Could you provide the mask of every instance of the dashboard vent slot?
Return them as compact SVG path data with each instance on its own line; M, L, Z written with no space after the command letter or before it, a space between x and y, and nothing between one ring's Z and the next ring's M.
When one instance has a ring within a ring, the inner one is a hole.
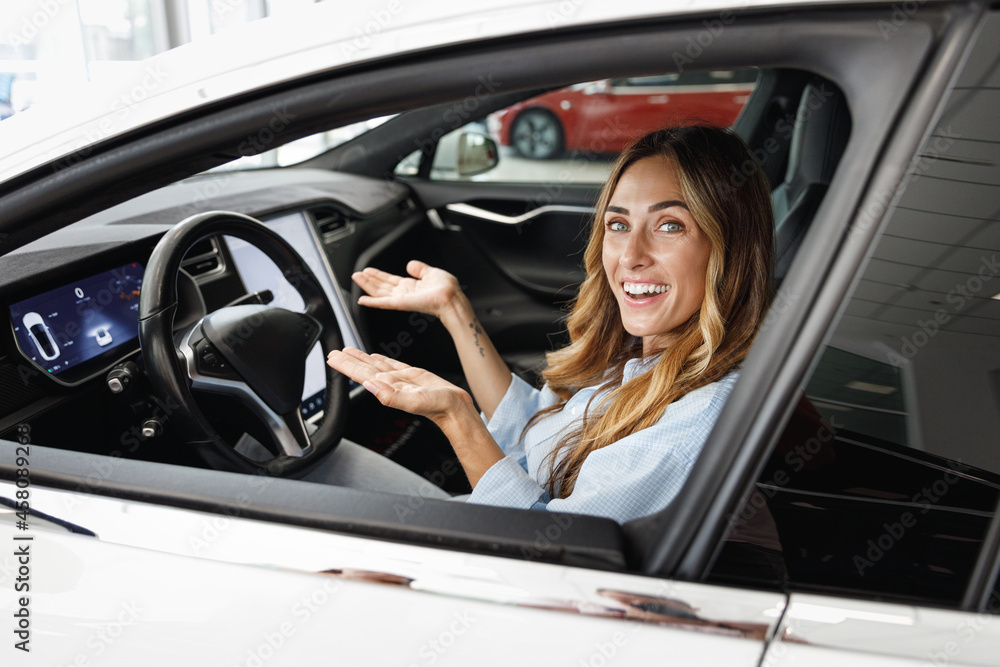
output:
M181 264L182 268L196 279L221 272L225 269L219 250L218 241L214 238L208 238L198 242L190 249Z
M198 276L210 273L218 269L220 265L218 257L209 257L191 262L184 265L186 271L193 276Z
M350 232L352 227L351 220L341 211L331 206L323 206L310 209L313 218L317 229L320 235L325 238L332 235L342 235Z

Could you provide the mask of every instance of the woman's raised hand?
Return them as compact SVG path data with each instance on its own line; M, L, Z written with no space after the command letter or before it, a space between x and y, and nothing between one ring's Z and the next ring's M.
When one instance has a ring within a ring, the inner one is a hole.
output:
M370 267L353 274L352 278L366 294L359 299L359 305L382 309L413 311L427 314L440 319L446 309L453 306L456 298L462 294L458 281L452 274L417 260L412 260L406 265L406 270L410 277L402 277Z
M405 268L410 277L401 277L370 267L353 274L352 278L367 294L358 300L359 305L384 309L414 311L436 317L453 339L465 376L476 402L487 418L491 416L511 383L511 373L490 340L484 328L478 320L472 305L460 288L458 281L452 274L413 259ZM389 406L379 393L379 400ZM404 410L414 412L407 407L399 407Z
M327 362L331 367L365 386L383 405L426 417L439 423L461 410L472 406L472 400L467 392L426 370L414 367L379 354L370 355L354 348L346 348L341 351L333 351L328 355Z

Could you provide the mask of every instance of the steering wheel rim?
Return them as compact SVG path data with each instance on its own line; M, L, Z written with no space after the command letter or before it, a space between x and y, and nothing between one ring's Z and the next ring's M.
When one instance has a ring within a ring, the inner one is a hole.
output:
M298 477L308 472L336 447L342 436L347 410L348 387L346 377L324 364L326 381L323 419L315 433L307 433L299 407L303 383L294 362L301 354L301 368L304 374L305 356L318 339L324 354L343 347L336 314L317 278L293 248L283 238L250 216L228 211L214 211L192 215L171 228L155 246L147 266L139 303L139 341L147 373L172 427L212 468L275 476ZM200 240L220 234L237 237L262 250L275 264L305 302L305 314L268 306L231 306L209 313L188 330L179 346L174 343L173 321L177 308L177 276L185 253ZM199 408L191 388L229 394L238 397L268 428L282 453L267 461L255 461L240 454L217 433ZM286 368L277 366L275 357L291 359L291 380L284 375ZM288 410L297 381L299 394L294 396L294 410ZM250 327L248 336L238 337L244 326ZM210 357L221 361L221 365L205 363ZM253 353L268 350L263 359Z

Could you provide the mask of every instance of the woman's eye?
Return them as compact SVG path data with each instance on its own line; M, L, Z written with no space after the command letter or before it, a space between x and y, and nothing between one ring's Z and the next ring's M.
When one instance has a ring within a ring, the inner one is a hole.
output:
M683 226L681 223L670 221L672 222L665 222L661 224L660 229L664 231L671 232L678 232L683 230Z
M628 226L624 222L618 221L612 221L608 223L608 229L612 231L628 231Z

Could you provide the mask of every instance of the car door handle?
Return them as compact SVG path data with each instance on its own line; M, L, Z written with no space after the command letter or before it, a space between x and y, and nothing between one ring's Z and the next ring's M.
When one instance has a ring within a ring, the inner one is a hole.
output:
M562 213L593 214L595 210L591 207L564 205L544 205L517 216L508 216L467 204L463 203L447 204L444 209L449 212L479 219L490 222L509 225L518 225L540 216L552 213Z

